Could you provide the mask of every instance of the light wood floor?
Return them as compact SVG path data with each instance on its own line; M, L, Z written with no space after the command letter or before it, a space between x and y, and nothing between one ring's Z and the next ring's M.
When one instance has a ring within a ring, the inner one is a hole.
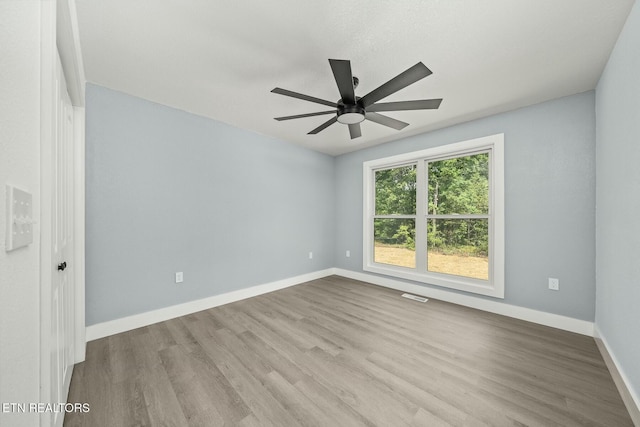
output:
M334 276L88 343L86 362L76 365L68 402L89 402L91 409L87 414L67 414L65 426L299 426L406 426L596 426L617 427L633 425L592 338L434 300L422 303L401 298L399 292Z

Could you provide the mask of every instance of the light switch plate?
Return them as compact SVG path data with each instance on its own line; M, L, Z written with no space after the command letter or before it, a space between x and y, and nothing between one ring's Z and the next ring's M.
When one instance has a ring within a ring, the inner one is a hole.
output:
M33 242L33 219L32 194L9 185L6 185L6 192L7 219L6 232L6 252L11 251L21 247L27 246Z

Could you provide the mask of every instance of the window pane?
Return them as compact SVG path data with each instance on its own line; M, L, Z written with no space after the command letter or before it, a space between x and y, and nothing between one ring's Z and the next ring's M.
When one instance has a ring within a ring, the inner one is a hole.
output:
M474 155L430 162L428 164L428 214L434 215L439 214L488 214L489 190L489 181L488 177L489 163L488 153Z
M406 267L415 268L415 219L374 219L374 262Z
M387 215L398 214L411 215L416 213L416 165L411 165L391 169L375 171L375 215Z
M489 276L488 251L488 219L438 219L430 218L428 222L427 245L427 267L429 271L468 277L484 280L488 280Z

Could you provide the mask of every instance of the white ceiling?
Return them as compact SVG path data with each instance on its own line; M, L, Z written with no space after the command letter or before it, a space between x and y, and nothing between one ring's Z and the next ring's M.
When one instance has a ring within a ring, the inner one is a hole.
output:
M594 88L632 5L634 0L405 0L396 2L381 0L336 0L314 1L286 0L218 0L76 0L80 35L87 81L317 150L335 155ZM388 112L389 116L411 124L400 132L366 120L362 125L362 137L351 141L347 126L337 123L316 135L306 134L332 116L321 116L278 122L273 117L328 110L325 106L270 93L275 86L334 101L340 97L327 59L350 59L354 75L361 80L355 94L362 96L421 60L434 74L383 100L387 101L444 98L439 110Z

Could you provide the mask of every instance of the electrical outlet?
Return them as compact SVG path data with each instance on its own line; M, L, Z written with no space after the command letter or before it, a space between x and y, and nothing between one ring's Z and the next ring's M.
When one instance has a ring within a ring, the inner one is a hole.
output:
M313 257L313 252L309 252L309 259L312 259Z
M183 272L176 272L175 275L175 282L178 283L182 283L183 281Z
M350 257L350 250L346 250L346 257Z
M559 279L555 278L549 278L548 281L548 288L551 290L559 291Z

